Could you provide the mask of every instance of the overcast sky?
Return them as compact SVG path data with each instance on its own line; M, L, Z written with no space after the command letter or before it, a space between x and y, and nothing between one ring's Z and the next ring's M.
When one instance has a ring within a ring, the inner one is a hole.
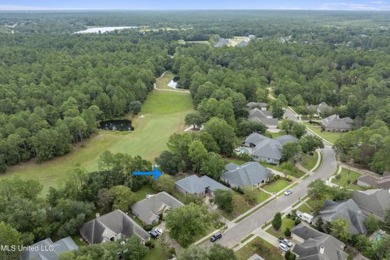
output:
M78 10L83 9L92 10L96 9L121 10L174 10L203 9L259 9L314 10L358 10L381 11L390 11L390 0L383 1L355 0L350 1L314 0L254 0L142 0L109 0L38 0L0 0L0 10Z

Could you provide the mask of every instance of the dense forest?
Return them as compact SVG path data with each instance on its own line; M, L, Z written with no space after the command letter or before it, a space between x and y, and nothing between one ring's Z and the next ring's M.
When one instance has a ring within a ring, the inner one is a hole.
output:
M356 119L358 130L350 133L336 143L335 147L344 161L351 161L379 172L390 170L388 161L390 115L389 54L390 38L387 13L341 12L292 12L230 11L210 12L200 11L178 12L161 12L30 12L0 12L0 19L0 61L0 170L5 171L6 167L36 157L38 162L50 159L70 152L73 144L81 141L95 132L98 120L120 117L131 113L136 114L152 87L155 78L165 70L170 69L180 77L180 86L191 90L195 106L202 115L195 114L195 121L202 123L219 113L237 132L248 124L239 119L247 116L243 105L249 101L268 101L268 93L271 88L278 98L270 102L273 113L280 118L283 106L290 105L303 113L305 105L325 102L334 107L336 113ZM200 40L212 42L220 37L246 36L251 33L257 37L244 48L223 47L213 48L204 44L179 44L178 40ZM90 27L101 26L139 26L139 28L98 35L75 35L70 33Z

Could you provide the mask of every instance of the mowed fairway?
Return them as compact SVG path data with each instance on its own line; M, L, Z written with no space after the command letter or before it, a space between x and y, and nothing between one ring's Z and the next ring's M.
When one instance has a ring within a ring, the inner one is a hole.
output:
M169 136L176 132L181 132L185 129L184 122L184 118L186 114L192 111L192 101L189 94L183 93L154 90L148 97L142 108L141 112L133 121L134 131L130 133L126 133L105 131L99 131L99 133L85 142L82 147L76 149L71 153L65 156L40 164L32 162L25 163L17 166L9 167L6 174L0 175L0 179L14 176L18 176L23 179L36 179L44 185L44 192L45 194L50 186L57 186L59 182L63 181L72 171L78 165L90 171L98 168L98 158L105 150L109 150L115 153L126 153L134 156L139 155L148 160L152 161L165 149Z

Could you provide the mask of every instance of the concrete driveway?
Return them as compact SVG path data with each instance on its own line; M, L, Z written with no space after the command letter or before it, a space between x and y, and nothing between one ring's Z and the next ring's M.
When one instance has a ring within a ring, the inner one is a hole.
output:
M228 247L232 247L238 243L256 229L263 225L267 221L271 220L277 212L282 212L290 209L293 204L297 202L307 194L307 186L314 180L319 178L323 180L327 179L332 175L333 175L337 167L337 163L333 149L329 146L325 146L322 153L323 155L323 161L321 165L313 175L304 180L296 186L292 188L293 192L290 196L281 196L253 213L231 228L225 231L222 238L217 243Z

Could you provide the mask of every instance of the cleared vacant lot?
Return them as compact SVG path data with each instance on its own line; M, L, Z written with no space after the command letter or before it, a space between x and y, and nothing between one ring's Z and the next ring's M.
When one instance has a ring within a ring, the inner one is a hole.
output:
M6 174L0 175L0 179L18 176L23 179L34 179L40 181L44 186L44 192L45 194L50 186L57 186L58 182L63 181L72 171L78 165L88 170L96 170L98 159L102 152L109 150L115 153L125 153L133 155L139 155L146 159L152 161L165 149L169 136L176 132L181 132L184 128L184 118L186 114L192 111L192 102L189 94L176 92L160 91L155 90L147 98L138 117L133 120L134 131L130 133L115 132L107 131L101 131L96 135L77 147L73 152L65 156L40 164L33 162L24 163L17 166L10 167Z

